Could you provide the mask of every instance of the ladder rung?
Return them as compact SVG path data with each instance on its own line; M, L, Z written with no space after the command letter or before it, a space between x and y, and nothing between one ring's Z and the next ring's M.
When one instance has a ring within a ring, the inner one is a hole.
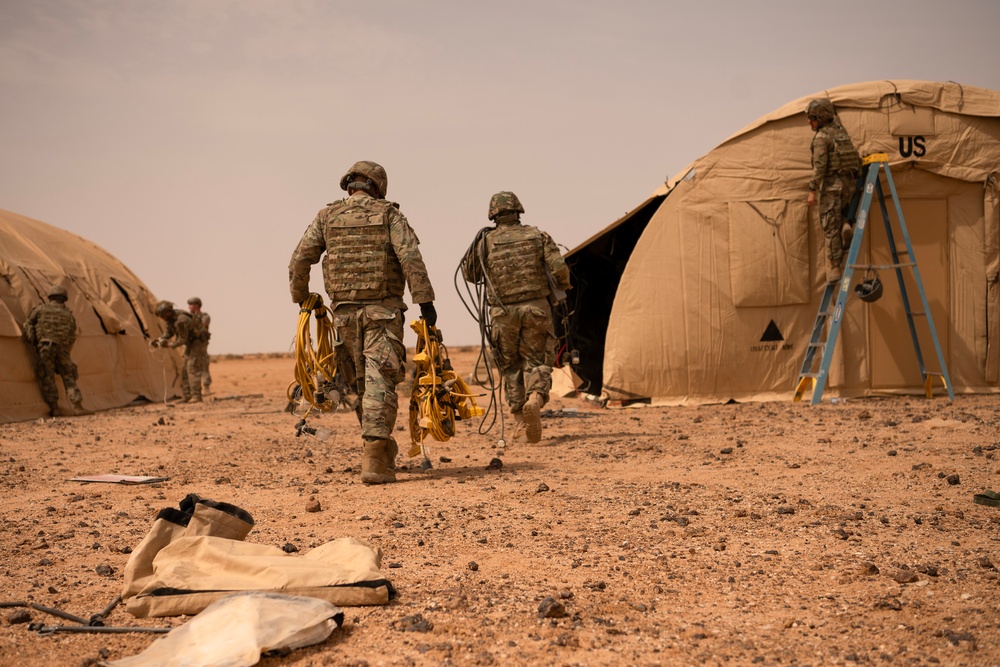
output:
M812 378L816 378L820 375L817 373L810 372L808 373L801 373L799 377L801 382L801 378L809 377Z
M820 342L812 343L812 342L807 345L807 349L810 348L820 348L825 347L826 343L825 340L824 342Z
M852 269L856 270L861 269L865 269L886 270L898 268L908 268L917 266L915 262L903 262L905 263L885 264L874 265L870 264L854 264L850 265Z

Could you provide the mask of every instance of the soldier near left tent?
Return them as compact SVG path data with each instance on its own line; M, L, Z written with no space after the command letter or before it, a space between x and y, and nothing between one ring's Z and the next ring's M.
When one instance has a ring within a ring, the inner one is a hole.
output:
M198 319L188 312L175 308L171 301L161 301L156 304L155 314L167 324L163 334L150 344L154 347L166 347L175 348L184 345L184 355L181 376L182 402L202 402L202 384L200 359L207 354L207 338Z
M56 416L60 414L58 403L59 396L55 376L59 375L63 381L67 396L77 414L91 414L82 405L82 396L77 384L78 373L76 364L71 359L71 351L76 338L76 321L71 310L65 305L69 296L65 288L57 285L51 288L47 295L48 301L35 307L23 325L24 336L36 349L36 373L42 395L49 408L51 415Z
M210 356L207 350L210 337L210 315L202 310L203 303L200 297L195 296L188 299L188 309L194 319L199 322L195 323L200 327L200 335L204 342L204 346L197 346L196 352L198 356L195 361L199 366L204 395L210 393L210 387L212 380L210 373Z

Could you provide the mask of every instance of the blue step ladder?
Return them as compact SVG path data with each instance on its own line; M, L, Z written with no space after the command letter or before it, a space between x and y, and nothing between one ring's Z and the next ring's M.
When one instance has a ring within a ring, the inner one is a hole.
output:
M821 402L833 353L839 333L855 269L894 269L900 290L910 333L927 398L932 397L934 379L940 379L950 400L954 400L954 391L946 365L890 169L887 153L876 153L863 158L863 171L858 183L861 195L856 211L854 233L842 278L838 281L826 284L794 392L793 401L799 402L808 389L812 391L811 403L815 405ZM872 201L876 193L885 227L892 264L876 266L855 264L861 247ZM917 317L925 320L933 342L940 370L931 372L926 368L917 333ZM897 248L885 196L879 174L883 169L906 249ZM903 276L903 269L912 269L913 276L922 305L922 311L912 311ZM813 370L818 352L820 360L818 371ZM901 255L905 255L909 261L900 261ZM828 328L825 339L822 334Z

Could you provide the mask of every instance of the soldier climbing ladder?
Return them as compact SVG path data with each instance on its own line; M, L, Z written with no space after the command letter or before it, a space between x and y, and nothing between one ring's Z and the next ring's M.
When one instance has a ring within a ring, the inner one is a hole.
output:
M909 330L927 397L931 397L934 378L940 378L950 400L954 400L954 392L934 323L889 165L887 153L876 153L863 158L863 168L851 206L856 206L856 224L843 275L840 280L826 284L794 392L793 401L800 401L807 388L812 388L811 404L820 404L827 380L831 360L841 326L855 268L876 269L894 269L899 286ZM861 247L873 198L876 193L885 227L892 264L877 266L855 264ZM929 329L939 364L940 371L927 371L918 338L916 325L918 316L924 318ZM897 248L879 174L883 169L906 249ZM903 276L903 269L911 269L922 306L922 311L912 311ZM818 370L812 371L818 351L821 355ZM908 261L900 261L900 255L906 255ZM828 323L829 329L824 340L823 335Z

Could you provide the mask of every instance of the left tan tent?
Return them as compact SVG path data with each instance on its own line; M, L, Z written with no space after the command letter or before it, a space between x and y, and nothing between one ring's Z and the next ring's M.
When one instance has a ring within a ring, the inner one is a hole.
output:
M77 340L71 355L77 365L84 406L93 411L123 406L137 399L163 400L166 387L175 387L178 370L175 355L153 358L147 341L163 332L162 323L152 314L157 299L131 270L102 248L78 236L42 222L0 209L0 423L43 417L49 412L36 383L33 348L22 338L22 326L31 310L42 301L52 285L64 285L69 295L68 303L78 323ZM60 404L69 407L60 382Z

